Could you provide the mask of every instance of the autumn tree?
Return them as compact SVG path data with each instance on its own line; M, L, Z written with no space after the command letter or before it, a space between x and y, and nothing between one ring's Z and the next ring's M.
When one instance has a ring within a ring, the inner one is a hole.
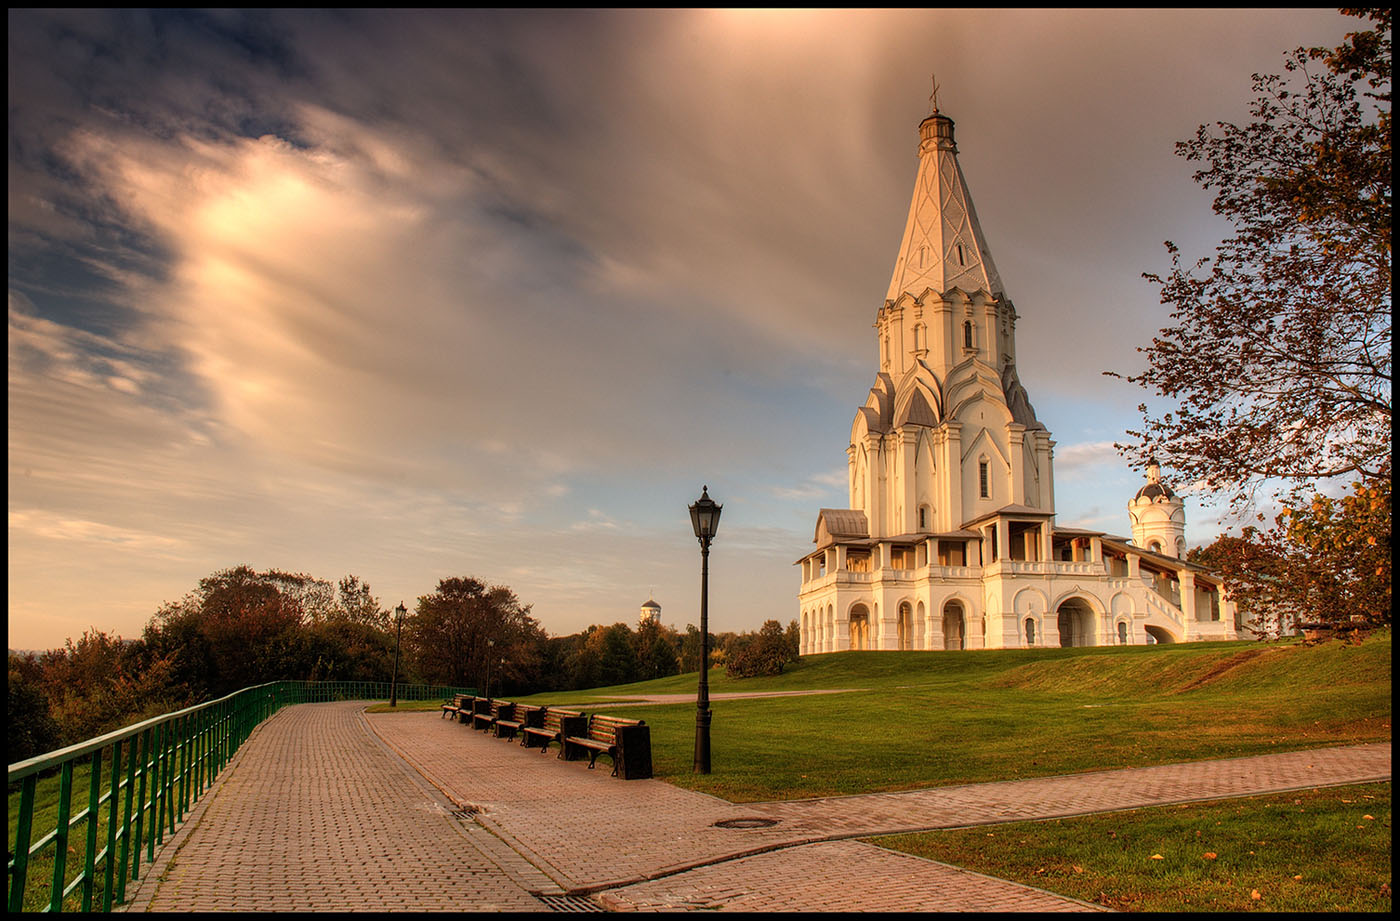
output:
M71 744L182 706L189 701L184 694L170 683L170 657L152 653L141 640L130 641L97 629L88 629L78 640L68 639L63 647L49 650L36 657L48 715L55 722L62 744Z
M244 564L201 579L195 597L199 615L199 629L205 640L218 678L215 694L227 693L242 687L273 680L297 677L292 654L297 632L303 623L307 593L300 592L307 580L288 577L279 571L257 572Z
M679 650L680 639L675 630L650 620L640 624L634 635L634 644L638 665L638 680L647 680L679 674L680 668Z
M1361 632L1391 623L1392 571L1390 520L1390 480L1354 482L1351 492L1337 500L1321 494L1281 511L1270 529L1245 528L1240 537L1226 536L1192 553L1190 560L1218 569L1235 599L1243 620L1264 635L1287 631L1299 623L1319 623Z
M639 679L640 665L635 638L628 624L620 622L607 627L601 627L591 631L580 649L580 680L585 682L581 687L600 687L631 683Z
M1161 413L1142 404L1143 428L1118 449L1141 463L1151 456L1212 491L1226 492L1237 509L1252 506L1261 488L1298 496L1332 478L1389 480L1391 429L1391 271L1390 10L1347 10L1371 20L1375 28L1351 34L1338 49L1297 49L1286 57L1283 75L1254 75L1251 123L1201 126L1193 139L1177 144L1177 154L1202 165L1193 179L1215 194L1213 209L1234 227L1212 257L1189 263L1170 241L1171 270L1166 276L1148 273L1173 321L1145 349L1147 369L1127 377L1169 404Z
M42 667L35 653L18 654L10 653L8 657L7 712L7 741L8 763L12 764L59 748L62 744L62 730L49 713L49 701L42 682Z
M404 646L409 650L421 677L428 682L461 686L472 685L484 692L489 668L495 681L510 680L513 669L519 669L522 662L537 660L547 635L530 614L531 606L522 604L513 592L505 586L489 586L474 578L447 578L439 581L436 591L418 599L416 610L404 622Z
M727 646L726 673L731 677L743 678L781 674L785 666L797 660L797 650L793 648L788 633L777 620L770 619L765 622L757 633L740 634Z
M152 654L164 656L174 685L189 690L197 700L216 697L253 684L282 679L388 680L392 644L387 617L368 587L355 576L346 576L338 585L301 573L290 573L275 569L260 572L242 564L201 578L197 588L179 601L163 604L142 636Z

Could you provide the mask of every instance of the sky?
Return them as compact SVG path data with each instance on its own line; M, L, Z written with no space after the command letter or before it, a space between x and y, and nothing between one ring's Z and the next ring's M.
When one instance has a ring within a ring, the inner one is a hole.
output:
M93 628L129 637L209 574L238 565L365 581L384 607L414 603L448 577L508 585L553 636L635 618L648 597L677 630L699 622L700 556L687 511L705 485L724 510L710 557L709 628L740 631L797 617L798 559L811 548L817 509L848 506L845 453L852 419L874 381L878 351L872 326L891 277L917 170L917 134L936 74L939 111L955 119L960 162L995 264L1018 311L1018 373L1054 441L1057 524L1128 535L1126 504L1143 480L1116 451L1148 393L1102 372L1141 370L1138 352L1169 319L1145 273L1167 271L1166 239L1201 257L1227 232L1173 147L1203 124L1247 120L1251 73L1280 71L1287 49L1337 43L1361 22L1329 10L615 11L9 11L8 543L10 648L50 649ZM1205 544L1231 525L1223 501L1187 494L1187 542Z

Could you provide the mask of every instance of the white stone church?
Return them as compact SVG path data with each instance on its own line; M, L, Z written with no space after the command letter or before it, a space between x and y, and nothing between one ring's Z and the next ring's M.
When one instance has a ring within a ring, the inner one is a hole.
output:
M908 219L886 298L875 319L880 364L869 396L856 413L848 446L849 509L820 509L815 526L815 549L798 561L802 580L799 596L802 655L848 650L927 650L1160 643L1238 638L1240 626L1218 576L1185 560L1184 505L1150 465L1147 484L1127 503L1132 539L1055 525L1052 437L1035 413L1016 372L1015 311L991 258L957 159L953 121L936 110L919 125L919 165Z

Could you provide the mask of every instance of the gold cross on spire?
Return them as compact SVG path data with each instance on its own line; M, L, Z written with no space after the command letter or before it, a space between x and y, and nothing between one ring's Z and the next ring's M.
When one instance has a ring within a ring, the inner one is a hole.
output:
M931 114L938 114L937 97L936 99L939 87L936 81L936 76L931 74L933 92L930 97L931 107Z

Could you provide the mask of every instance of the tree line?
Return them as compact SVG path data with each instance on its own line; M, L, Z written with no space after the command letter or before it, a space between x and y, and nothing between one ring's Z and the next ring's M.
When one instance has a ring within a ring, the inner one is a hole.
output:
M9 759L12 763L257 684L276 680L391 681L399 624L359 578L351 574L333 583L304 574L255 570L245 565L213 573L179 601L161 605L137 639L125 639L95 628L53 650L10 655L7 702ZM402 620L398 674L399 683L460 685L502 696L616 685L700 670L701 636L692 624L682 633L658 623L595 625L574 635L550 636L510 588L471 578L440 579L435 591L420 598ZM710 634L711 666L727 665L732 675L775 673L798 656L797 622L785 628L772 619L759 632Z

